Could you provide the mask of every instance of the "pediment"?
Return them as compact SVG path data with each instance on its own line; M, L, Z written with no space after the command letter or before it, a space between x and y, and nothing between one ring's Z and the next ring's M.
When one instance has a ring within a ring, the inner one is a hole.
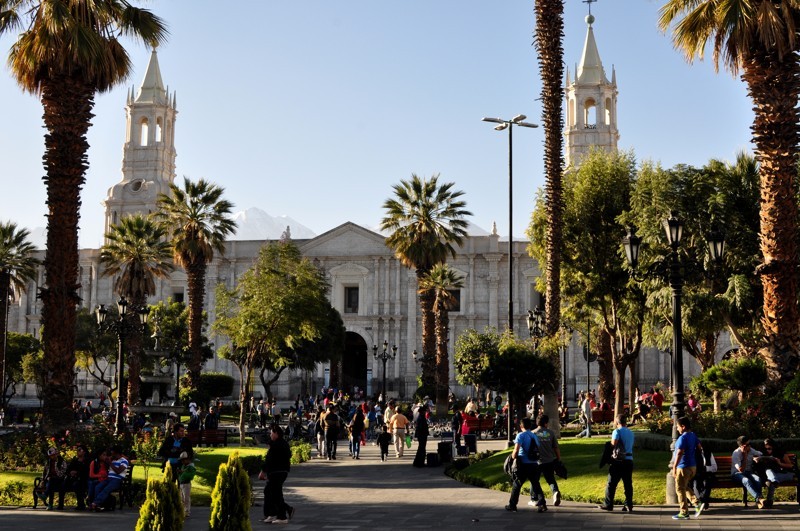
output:
M310 258L317 257L329 257L380 256L385 255L389 256L393 254L386 244L383 236L351 222L347 222L331 230L305 242L300 248L303 255Z

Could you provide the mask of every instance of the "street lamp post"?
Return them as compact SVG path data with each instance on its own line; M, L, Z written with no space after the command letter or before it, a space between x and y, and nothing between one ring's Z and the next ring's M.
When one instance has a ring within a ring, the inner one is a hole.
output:
M388 352L388 340L383 341L383 351L379 354L377 345L373 345L373 353L374 359L382 361L383 367L382 390L382 395L384 403L387 401L386 388L386 364L389 359L395 359L398 349L397 345L393 345L391 349L391 353Z
M672 292L672 325L673 329L672 346L672 362L673 402L671 407L673 416L672 440L674 445L678 438L677 421L684 413L685 408L684 397L684 388L681 304L685 270L691 268L703 271L701 264L691 259L681 259L678 252L683 232L683 223L673 211L668 219L664 220L663 225L671 251L664 261L656 261L643 275L667 280ZM634 227L628 227L628 233L622 241L627 259L635 279L637 275L638 258L642 239L636 235ZM706 236L711 262L717 263L721 261L724 250L724 238L720 232L715 231Z
M126 319L129 303L125 297L121 297L118 302L118 318L108 321L108 311L104 305L100 305L96 310L98 326L101 332L112 332L117 335L118 343L117 376L117 407L115 423L115 436L123 433L126 429L123 405L123 395L125 391L124 370L124 344L126 336L130 333L140 333L144 330L147 323L148 312L146 307L132 308L137 314L138 320L133 323Z
M544 325L544 316L542 311L538 306L533 310L528 310L526 319L529 333L529 337L534 339L535 349L538 350L538 340L545 336ZM511 397L509 393L508 433L508 445L512 447L513 443L512 426L512 410ZM534 419L536 415L538 407L538 399L534 396Z
M512 136L513 126L520 126L530 128L537 128L538 125L523 121L527 118L525 115L520 114L509 120L498 118L483 117L482 121L499 124L494 129L500 131L508 129L508 155L509 162L508 175L509 185L508 189L509 215L508 272L509 279L508 296L508 329L513 332L514 328L513 305L513 233L512 229L513 217L513 151Z

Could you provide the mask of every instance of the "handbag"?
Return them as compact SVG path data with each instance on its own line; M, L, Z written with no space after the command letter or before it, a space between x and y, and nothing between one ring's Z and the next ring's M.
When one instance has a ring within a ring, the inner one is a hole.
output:
M405 438L406 447L411 448L412 444L412 438L410 434L407 434Z

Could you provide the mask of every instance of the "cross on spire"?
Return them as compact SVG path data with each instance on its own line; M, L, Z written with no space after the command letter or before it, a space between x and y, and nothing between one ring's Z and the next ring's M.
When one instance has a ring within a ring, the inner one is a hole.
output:
M582 2L587 4L588 5L589 15L591 15L591 3L597 2L599 0L582 0Z

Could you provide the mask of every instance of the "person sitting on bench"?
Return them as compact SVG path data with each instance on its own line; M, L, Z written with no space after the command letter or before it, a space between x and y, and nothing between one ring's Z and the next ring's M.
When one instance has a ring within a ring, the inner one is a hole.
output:
M126 457L122 454L122 450L120 446L114 446L111 450L112 459L109 468L107 481L98 487L94 501L90 507L93 510L102 509L105 502L111 494L113 492L120 489L123 481L127 475L130 463Z
M794 464L783 449L776 445L772 438L765 438L764 443L765 452L762 456L753 458L756 465L756 470L767 488L767 497L765 503L766 508L773 505L775 487L778 483L791 481L795 479Z
M748 436L743 435L737 438L738 448L733 452L731 460L731 474L733 481L743 486L754 499L758 508L760 509L764 508L764 501L762 498L762 484L760 478L755 474L753 466L754 460L763 454L759 451L751 448Z

